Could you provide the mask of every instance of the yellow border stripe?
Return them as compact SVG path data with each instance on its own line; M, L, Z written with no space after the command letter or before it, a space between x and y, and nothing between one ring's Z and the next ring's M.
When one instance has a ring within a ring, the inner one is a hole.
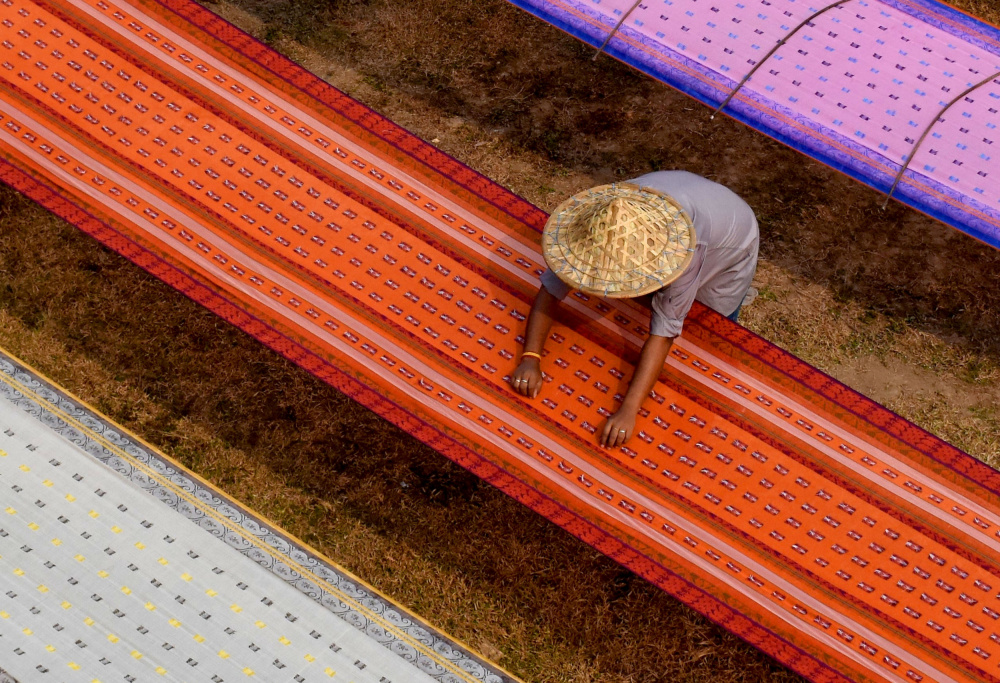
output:
M153 469L138 461L132 456L50 402L41 398L31 389L4 373L0 373L0 380L61 419L75 429L89 435L107 449L133 465L148 477L209 516L262 551L288 565L349 605L354 609L382 627L449 672L470 683L480 683L479 679L458 667L453 661L444 658L432 649L407 634L289 557L279 553L214 510L203 506L198 499L163 478ZM243 510L274 529L280 530L291 540L373 594L392 604L381 593L316 550L265 517L244 506L227 494L146 442L50 379L0 346L0 352L49 384L82 407L107 421L138 444L156 455L185 475L190 477L212 491L232 500ZM442 636L471 652L475 651L461 641L435 628ZM520 680L491 661L492 667L514 680ZM480 655L476 655L484 661L490 661Z

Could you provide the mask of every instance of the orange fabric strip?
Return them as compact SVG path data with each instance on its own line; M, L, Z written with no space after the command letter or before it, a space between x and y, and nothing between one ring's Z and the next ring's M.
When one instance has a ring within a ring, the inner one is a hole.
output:
M545 387L535 402L512 393L506 381L522 351L522 327L543 266L536 241L542 213L333 89L188 0L84 1L0 0L0 153L3 179L418 437L815 681L997 681L1000 566L1000 480L993 471L708 310L695 310L626 448L609 451L596 446L595 432L623 394L649 317L630 303L573 295L544 352Z

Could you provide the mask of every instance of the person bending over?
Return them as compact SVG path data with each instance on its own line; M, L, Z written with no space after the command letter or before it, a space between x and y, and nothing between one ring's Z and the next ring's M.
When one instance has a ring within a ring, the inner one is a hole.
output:
M674 339L681 334L684 320L695 299L736 322L755 272L759 245L758 225L752 209L731 190L706 178L684 171L663 171L645 175L628 182L596 187L569 198L552 213L543 230L542 250L549 269L544 273L526 325L524 348L521 361L510 379L512 387L523 396L536 397L542 385L541 354L557 305L573 289L608 298L637 298L652 310L650 330L621 407L607 419L599 440L604 447L622 446L632 435L638 411L657 380Z

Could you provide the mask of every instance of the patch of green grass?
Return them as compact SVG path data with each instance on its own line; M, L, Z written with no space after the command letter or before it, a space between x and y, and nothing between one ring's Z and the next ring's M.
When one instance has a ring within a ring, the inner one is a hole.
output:
M981 356L973 356L964 363L958 375L959 377L968 382L976 384L980 384L988 380L992 380L996 379L998 369L996 364L990 360Z
M384 92L386 89L386 84L382 79L374 75L367 75L361 80L365 83L378 92Z
M551 159L558 159L563 147L569 136L565 131L559 130L547 130L540 135L538 140L541 149L545 151Z
M0 194L0 342L266 515L473 645L489 641L503 652L501 662L533 682L609 683L779 683L799 680L757 652L459 468L5 188ZM977 399L995 390L1000 334L1000 259L994 251L898 206L879 213L877 194L727 119L706 123L687 98L607 57L592 63L593 50L500 0L236 0L263 23L266 42L301 41L340 67L349 67L384 98L385 115L411 116L416 105L422 119L467 117L469 130L496 130L500 145L534 166L515 192L549 195L557 174L583 176L610 168L620 180L651 169L680 167L708 175L730 173L728 183L756 209L762 230L762 252L773 267L833 296L815 301L793 290L761 288L760 299L773 305L747 311L755 330L826 368L843 355L900 358L949 378L969 378ZM987 404L961 410L948 401L905 399L891 407L994 465L998 463L997 417ZM978 12L997 11L984 0L966 0L963 6ZM947 242L949 257L942 266L929 259Z
M978 405L970 407L969 410L970 414L976 419L981 420L997 420L997 406L992 404L988 405Z
M766 286L763 286L758 289L758 298L762 301L770 302L774 302L778 300L778 296L773 290Z
M897 317L890 317L887 322L887 330L893 334L902 334L908 330L908 326L905 320Z

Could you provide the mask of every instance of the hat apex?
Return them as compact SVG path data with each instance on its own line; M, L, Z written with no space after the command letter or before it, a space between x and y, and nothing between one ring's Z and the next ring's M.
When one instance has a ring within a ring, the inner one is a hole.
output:
M552 213L543 231L543 254L548 265L558 277L575 289L610 297L635 297L661 288L678 277L692 257L695 241L693 224L676 201L665 193L631 184L621 183L592 188L569 198Z

